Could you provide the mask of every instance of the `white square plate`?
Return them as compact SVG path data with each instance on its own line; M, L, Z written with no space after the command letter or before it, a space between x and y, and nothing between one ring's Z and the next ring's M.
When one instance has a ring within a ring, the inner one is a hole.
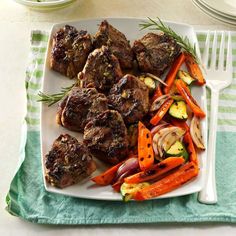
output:
M78 30L82 29L87 30L90 34L94 35L98 29L98 26L103 19L93 19L91 20L86 20L71 22L66 22L54 25L52 28L48 45L44 70L44 77L42 92L47 93L55 93L59 91L61 87L70 86L74 81L71 80L50 69L49 63L52 39L52 35L66 24L74 25ZM49 107L42 103L41 110L41 142L43 173L45 177L44 157L51 148L54 141L60 134L65 133L71 134L80 140L82 140L82 134L69 131L58 125L55 120L57 107L56 105ZM89 178L75 185L62 189L55 188L47 183L44 178L45 187L47 191L82 198L104 200L122 200L121 195L113 191L111 186L102 187L94 185L92 181L89 180ZM157 198L162 198L173 197L190 194L202 190L203 182L206 170L206 155L207 151L206 151L199 154L200 168L200 172L197 178L192 181L173 191ZM139 39L150 30L139 30L139 23L145 19L123 18L112 18L107 20L111 24L125 34L127 38L132 44L135 39ZM191 43L195 44L199 55L199 49L197 39L194 31L192 27L188 25L169 22L164 22L180 35L188 37ZM206 113L206 93L204 85L203 87L193 87L192 92L194 97ZM104 164L95 159L98 169L93 173L93 177L97 175L107 168ZM205 117L202 122L203 137L206 145L207 129L207 120Z

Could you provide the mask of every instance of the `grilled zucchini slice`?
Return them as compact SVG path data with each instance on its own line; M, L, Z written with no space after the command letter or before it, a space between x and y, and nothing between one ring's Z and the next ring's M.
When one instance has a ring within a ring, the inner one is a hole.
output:
M169 114L174 117L178 119L182 119L181 120L189 118L188 117L187 110L187 106L185 102L183 101L175 101L171 106L169 110Z
M155 90L157 86L156 85L156 84L155 80L150 77L140 76L139 79L144 82L147 87L148 87L150 92L156 91Z
M195 81L196 80L192 77L190 75L188 72L181 70L179 70L177 75L179 75L177 76L187 84L189 85Z
M186 162L187 160L188 162L189 156L189 155L183 143L179 141L176 141L170 148L166 153L166 157L171 157L169 156L176 157L183 156Z
M150 184L147 182L143 182L141 183L133 184L123 183L121 186L120 190L123 197L123 201L127 202L128 201L133 197L135 193L144 188L149 186Z

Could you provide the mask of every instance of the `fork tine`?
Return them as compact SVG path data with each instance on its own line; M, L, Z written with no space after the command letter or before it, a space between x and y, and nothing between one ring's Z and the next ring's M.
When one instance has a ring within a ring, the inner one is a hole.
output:
M225 32L223 31L221 35L221 41L220 45L219 58L218 69L220 70L224 70L224 60L225 56L224 56L225 40Z
M228 32L228 38L227 53L226 66L226 70L228 70L232 71L232 47L231 36L231 32Z
M210 30L209 32L208 30L206 39L205 43L204 50L202 57L202 62L203 64L207 69L208 65L209 52L210 36Z
M210 69L215 69L216 67L216 62L217 46L217 33L218 32L214 31L214 37L212 47L212 53L211 58Z

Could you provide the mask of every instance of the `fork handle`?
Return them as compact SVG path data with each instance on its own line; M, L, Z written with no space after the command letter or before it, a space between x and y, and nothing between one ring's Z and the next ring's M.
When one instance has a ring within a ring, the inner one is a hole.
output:
M198 196L198 200L203 203L208 204L213 204L217 203L217 195L215 177L215 150L216 146L217 124L218 110L219 94L219 90L217 90L213 88L211 88L211 104L210 121L209 134L208 143L207 162L207 166L205 178L205 185L201 191Z

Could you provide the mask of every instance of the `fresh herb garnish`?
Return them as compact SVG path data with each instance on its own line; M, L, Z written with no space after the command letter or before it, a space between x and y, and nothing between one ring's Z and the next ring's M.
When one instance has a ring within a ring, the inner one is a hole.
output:
M166 25L157 17L157 21L152 19L148 17L148 21L144 21L141 23L139 25L141 29L141 30L149 28L151 30L159 30L175 39L177 43L177 44L181 46L183 50L190 54L199 65L200 61L196 51L196 46L191 44L187 36L183 37L179 35L173 30L168 26Z
M66 96L77 83L77 82L75 83L70 86L61 88L61 91L59 93L51 94L42 93L41 90L38 94L38 96L41 98L36 101L41 102L48 104L48 106L50 106L56 103Z

